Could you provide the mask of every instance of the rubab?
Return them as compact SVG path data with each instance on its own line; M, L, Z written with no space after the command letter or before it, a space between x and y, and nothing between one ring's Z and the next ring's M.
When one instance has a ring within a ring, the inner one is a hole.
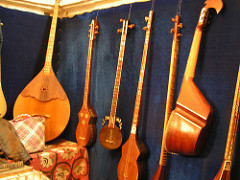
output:
M65 92L54 73L52 66L52 59L55 37L57 23L59 4L60 0L56 0L55 3L53 15L48 43L46 57L44 66L42 69L35 77L22 91L17 98L15 102L13 110L13 114L14 118L22 114L28 114L32 116L40 116L45 117L45 141L47 142L52 140L58 137L63 131L67 125L69 120L70 114L70 104L67 96Z
M122 146L122 155L120 161L118 165L117 173L118 177L119 180L130 180L145 179L146 173L145 161L148 154L148 150L144 143L138 138L137 133L137 128L139 120L139 115L141 103L143 85L147 59L149 43L152 23L153 14L153 10L150 10L149 15L149 16L144 18L148 22L146 27L142 28L147 31L146 32L144 47L143 51L142 60L139 78L137 91L134 110L133 118L132 123L131 130L129 138L126 143Z
M89 26L91 27L89 31L90 32L89 36L89 40L88 55L86 71L85 84L84 94L83 103L82 107L79 113L78 112L79 122L76 131L76 138L79 145L84 146L89 146L93 145L96 139L96 124L97 116L95 112L90 103L90 92L91 76L92 58L94 41L96 38L96 34L98 34L99 26L99 24L97 20L92 20L91 24Z
M235 92L232 109L230 122L229 127L228 135L227 139L225 152L223 161L221 167L219 171L215 177L214 180L230 180L231 167L233 155L234 148L235 144L237 130L239 115L240 108L239 110L240 98L240 64L239 66L238 75L236 85Z
M122 141L122 135L121 131L122 123L120 118L116 116L117 105L120 86L122 70L122 66L123 64L125 47L128 29L128 28L131 29L135 27L135 24L129 24L129 19L120 19L120 22L124 24L123 25L121 29L118 29L117 33L122 33L121 38L118 61L114 88L111 107L110 116L105 116L103 120L102 125L103 126L99 134L99 140L102 146L107 149L112 150L116 149L121 145ZM108 125L104 125L106 121L109 121ZM119 128L116 124L117 121L119 125Z
M200 45L202 34L203 29L207 23L210 8L216 9L217 14L222 9L223 5L222 0L207 0L204 7L202 8L197 26L195 32L184 75L181 88L176 104L176 108L172 112L169 119L166 129L165 135L166 149L169 152L186 155L196 155L200 152L204 145L209 131L213 116L213 112L211 107L203 95L194 82L194 78Z
M167 125L169 117L172 111L172 107L174 94L175 82L176 76L177 64L179 48L179 37L183 35L181 33L180 35L180 30L182 27L182 23L180 23L181 15L181 5L182 1L180 0L178 4L177 13L174 19L173 17L172 20L174 23L174 28L169 32L173 33L173 37L172 48L170 65L169 76L166 105L165 114L164 125L162 141L161 151L158 169L157 170L152 178L152 180L165 180L166 178L166 170L167 152L165 148L165 140L164 136L165 132L165 129Z
M7 105L5 97L2 89L1 80L1 52L3 40L2 30L1 26L3 25L0 21L0 118L4 117L7 111Z

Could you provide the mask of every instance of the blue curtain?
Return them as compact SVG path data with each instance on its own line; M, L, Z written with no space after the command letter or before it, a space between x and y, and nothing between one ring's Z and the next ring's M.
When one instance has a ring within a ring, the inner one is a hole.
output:
M210 180L214 178L221 165L224 155L231 112L240 56L240 35L239 30L240 4L239 0L229 0L224 2L224 7L219 15L215 14L210 23L204 29L196 70L195 79L196 84L212 107L214 112L214 119L208 139L200 155L194 157L169 154L167 162L167 180ZM138 129L138 136L147 146L150 152L147 162L147 179L151 179L158 167L164 120L169 70L172 44L172 35L170 31L174 24L170 19L176 15L177 0L155 0L154 9L154 15L149 50ZM42 68L44 63L51 21L51 17L2 8L0 8L0 18L3 23L2 70L2 86L8 105L8 109L5 119L12 119L12 111L15 100L22 90ZM88 44L88 31L91 20L96 18L97 11L78 15L71 18L59 19L57 28L53 59L53 68L69 99L71 107L71 114L69 122L61 137L76 142L75 133L78 122L78 113L82 105L85 78ZM97 114L97 135L101 129L102 120L110 111L121 35L117 33L117 29L123 26L118 20L128 18L130 4L99 11L98 18L100 29L94 44L91 86L91 103ZM141 29L146 25L145 19L152 5L150 1L142 3L133 3L130 21L136 25L135 29L129 30L127 38L117 112L117 116L121 118L123 123L122 133L124 144L129 136L132 119L145 36L145 31ZM204 5L204 1L197 0L187 0L182 2L181 20L184 25L180 32L184 35L180 39L180 44L174 102L176 101L179 91L194 33L201 9ZM113 151L106 150L101 146L97 137L96 143L92 147L88 148L91 180L117 180L117 168L121 155L121 147ZM240 154L239 137L237 136L232 166L232 179L240 179Z

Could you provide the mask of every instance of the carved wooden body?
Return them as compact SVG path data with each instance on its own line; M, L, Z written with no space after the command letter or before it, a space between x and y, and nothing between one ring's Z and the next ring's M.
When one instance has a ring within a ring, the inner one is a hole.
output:
M148 22L146 27L142 28L147 31L146 32L141 66L138 84L136 97L134 110L132 123L131 130L129 138L122 148L122 154L118 167L117 171L118 177L119 180L133 180L146 179L146 162L145 162L148 155L148 150L144 143L140 140L138 139L137 132L137 128L139 120L139 114L141 105L142 91L144 80L146 66L147 60L148 50L150 38L151 29L153 14L153 10L149 10L149 16L144 18Z
M171 114L169 119L166 138L167 146L167 151L183 154L191 155L195 155L199 153L202 148L205 141L211 123L212 117L213 112L211 107L205 99L204 97L193 81L194 80L187 78L189 79L184 79L182 85L178 100L177 101L175 110Z
M224 160L219 171L215 177L214 180L230 180L231 168L231 161L227 160Z
M13 115L15 119L18 115L24 114L28 114L32 116L41 116L45 117L45 141L47 142L54 139L60 135L63 131L67 125L70 115L70 104L68 99L62 87L58 81L54 73L51 68L50 75L45 75L42 69L39 74L29 83L19 95L16 100L14 106L13 111Z
M202 149L209 131L212 119L213 112L211 107L204 97L201 92L193 81L198 57L203 28L206 25L209 13L208 8L215 8L218 13L221 9L223 4L221 0L205 0L205 6L202 10L199 19L195 32L184 75L180 92L178 99L176 103L176 109L171 113L166 129L166 147L167 151L187 155L197 155Z
M228 134L225 152L223 161L220 169L216 176L215 176L214 180L230 180L231 167L234 149L236 137L238 122L239 118L240 104L240 64L239 66L238 75L236 84L235 93L234 97L232 110L231 117L230 121Z
M86 71L85 84L84 94L83 103L82 107L79 113L78 112L79 122L76 131L76 139L79 145L84 146L90 146L94 144L96 139L96 124L97 116L94 110L90 104L90 93L91 75L92 59L94 40L96 39L96 35L98 32L99 28L99 24L97 20L92 20L91 24L89 26L92 28L90 29L88 55Z
M165 131L169 118L170 115L172 111L172 108L174 93L175 82L176 76L177 63L179 46L179 37L181 36L180 32L180 28L182 28L182 23L180 23L180 13L179 11L178 14L172 20L174 23L174 27L171 31L172 34L173 32L173 38L172 49L170 66L169 75L168 87L166 105L163 134L162 141L161 153L160 155L159 166L157 170L152 178L152 180L165 180L166 178L166 166L167 156L167 152L165 148L165 144L166 144L164 136L165 135Z
M145 162L146 159L148 154L148 151L146 147L143 142L142 142L137 138L136 134L131 133L129 138L127 142L123 145L122 150L122 156L118 165L117 173L118 175L118 179L121 180L135 180L146 179L146 170L147 170Z
M116 73L114 89L110 114L110 116L106 116L103 120L102 126L103 124L103 126L99 134L99 140L102 146L110 150L116 149L120 146L122 142L121 124L121 119L118 117L116 117L116 113L117 107L118 97L120 86L122 69L126 40L128 28L132 29L132 28L136 26L133 24L129 25L129 20L124 20L120 19L120 22L124 23L122 28L118 30L118 33L122 33L119 53L117 69ZM110 120L109 121L108 125L105 126L105 122L106 120ZM116 124L117 121L119 124L119 128Z
M54 10L50 32L45 62L43 69L37 75L23 90L16 99L13 110L13 114L14 118L22 114L28 114L32 116L41 116L45 117L45 141L47 142L52 140L59 136L63 131L67 125L70 115L70 105L69 101L65 92L54 73L52 67L52 57L56 30L58 13L59 3L60 0L56 0Z
M78 114L79 120L79 121L76 132L76 138L79 145L84 146L90 146L95 142L96 138L96 124L97 116L93 108L89 105L89 106L82 107L82 108Z

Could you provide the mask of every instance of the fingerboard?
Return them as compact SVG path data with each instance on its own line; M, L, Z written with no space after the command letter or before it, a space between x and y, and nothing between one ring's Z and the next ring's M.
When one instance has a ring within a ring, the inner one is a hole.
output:
M232 110L231 117L230 121L228 134L226 146L225 152L224 159L227 160L231 161L233 156L233 153L235 142L237 130L239 116L239 112L240 94L240 66L239 64L239 68L238 75L236 85L235 93L234 97Z
M192 44L186 66L184 77L193 78L194 78L195 74L195 71L198 57L200 46L202 34L202 30L205 25L206 25L209 13L209 11L204 8L201 11L201 13L199 19L198 24L195 31Z
M116 73L114 89L113 93L111 109L110 114L109 126L113 127L115 126L116 112L118 99L120 86L121 79L122 69L123 62L125 49L128 26L129 20L123 20L122 32L120 46L119 54L118 59L117 69Z
M55 3L53 15L50 31L48 43L46 56L45 60L44 69L44 73L45 75L49 75L50 74L50 70L52 67L52 59L54 46L55 38L57 23L58 14L59 4L60 1L58 0L56 0Z
M91 24L88 26L92 27L90 29L89 39L88 54L87 64L86 71L85 86L84 93L83 106L88 106L90 102L90 91L91 77L92 59L93 49L94 41L96 38L96 34L98 33L99 25L97 20L92 20Z
M131 131L132 134L136 134L136 132L138 124L139 119L139 115L141 104L142 92L144 80L146 65L148 53L148 49L149 45L150 37L152 22L153 14L153 10L150 10L149 15L150 16L145 18L148 22L146 27L143 28L147 31L146 32L144 46L142 58L142 60L140 72L137 91L136 97L134 110Z

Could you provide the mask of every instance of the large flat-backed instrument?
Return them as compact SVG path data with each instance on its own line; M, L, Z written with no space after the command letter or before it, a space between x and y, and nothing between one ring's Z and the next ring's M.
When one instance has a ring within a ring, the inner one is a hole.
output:
M165 138L167 151L187 155L196 155L200 152L204 145L206 140L207 135L209 131L211 122L212 120L213 112L211 107L199 89L194 82L195 69L196 67L200 45L202 34L203 29L207 22L210 8L214 8L217 13L222 9L223 4L221 0L207 0L204 7L202 8L198 23L195 32L185 71L180 92L176 104L176 108L171 114L167 125Z
M14 118L22 114L28 114L32 116L41 116L45 117L45 141L47 142L54 139L60 135L63 131L67 125L69 120L70 114L70 104L67 96L65 92L54 73L52 66L52 59L55 36L57 23L58 13L59 4L60 0L56 0L54 10L50 32L45 62L44 66L42 69L35 77L22 91L17 98L15 102L13 110L13 114Z

